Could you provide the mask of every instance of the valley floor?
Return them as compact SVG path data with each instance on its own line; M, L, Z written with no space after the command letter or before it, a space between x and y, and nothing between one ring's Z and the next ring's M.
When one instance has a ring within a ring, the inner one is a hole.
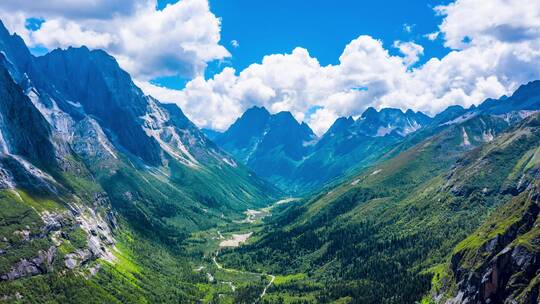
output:
M263 218L270 215L273 208L296 200L290 198L278 201L270 206L257 210L248 210L244 213L246 217L241 220L233 220L217 228L193 233L187 242L186 249L193 258L193 271L205 273L209 283L198 287L207 289L205 298L200 300L204 303L258 303L263 299L277 277L260 270L253 272L225 267L219 260L220 253L241 246L245 243L256 240L256 235L263 227Z

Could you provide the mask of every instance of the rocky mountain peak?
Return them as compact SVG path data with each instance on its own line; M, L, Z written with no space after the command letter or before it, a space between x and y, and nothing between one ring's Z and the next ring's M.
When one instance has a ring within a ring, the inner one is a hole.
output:
M326 133L330 135L335 134L341 133L349 129L354 123L355 122L353 117L349 116L350 117L339 117L332 125Z
M366 110L356 122L354 127L357 133L369 136L385 136L389 135L402 137L417 130L426 125L431 121L430 117L421 112L415 112L409 109L405 112L399 109L393 108L385 108L378 111L371 107Z

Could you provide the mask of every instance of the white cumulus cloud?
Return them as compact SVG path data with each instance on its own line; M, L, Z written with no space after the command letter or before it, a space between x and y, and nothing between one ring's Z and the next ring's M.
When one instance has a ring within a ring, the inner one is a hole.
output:
M88 18L101 19L107 19L117 15L123 15L130 14L139 6L148 3L148 0L79 0L75 1L71 0L49 0L45 1L27 0L2 0L0 6L7 11L14 12L21 12L30 14L34 17L48 17L53 16L74 19L84 19Z
M447 5L437 7L434 13L443 16L437 32L426 35L427 39L440 41L453 50L441 58L432 58L419 65L424 47L411 41L397 41L390 46L370 36L361 35L346 45L340 55L338 63L324 66L304 48L298 47L287 53L266 55L260 63L255 63L240 71L228 67L208 80L201 76L207 62L231 56L220 43L220 20L210 12L207 0L183 0L160 11L156 10L154 1L138 0L128 9L106 14L102 10L115 1L83 0L80 7L89 8L95 2L98 8L86 14L63 12L59 6L44 13L45 22L37 32L24 31L24 22L26 17L36 17L35 12L40 10L38 1L23 1L5 0L0 3L0 17L14 29L21 32L25 40L50 47L84 44L105 49L115 56L124 68L133 74L144 91L165 102L177 103L198 126L224 130L248 108L254 105L264 106L272 112L289 111L298 119L309 123L317 134L322 134L339 116L358 116L369 106L420 110L430 114L434 114L453 104L468 106L482 102L486 98L509 94L521 84L540 78L540 1L504 0L457 0ZM153 77L173 74L190 75L194 77L183 90L174 90L152 85L147 81ZM400 55L392 55L388 48L398 48ZM23 3L27 9L15 8L15 3ZM413 30L412 26L406 25L404 29ZM232 48L239 44L230 41ZM50 0L57 3L70 1Z
M515 43L526 42L532 40L536 40L540 38L540 1L508 0L492 0L488 1L480 0L458 0L448 5L436 7L436 11L440 14L445 16L444 20L440 26L440 30L444 35L446 45L452 48L459 49L469 46L468 39L474 45L486 45L494 42Z
M418 62L418 61L423 54L424 50L422 46L417 44L413 42L409 42L395 41L393 45L396 48L404 55L403 62L404 60L405 65L409 66L413 65Z
M89 0L77 1L55 0L50 2L18 0L0 1L0 15L12 30L16 31L31 45L42 45L50 49L60 47L85 45L91 48L101 48L115 56L121 65L136 78L146 80L159 76L180 75L186 77L193 77L202 74L208 62L229 57L230 53L220 43L221 21L210 11L208 0L185 0L169 5L162 10L157 10L155 1L146 0L130 1L115 1ZM35 31L30 31L24 28L24 21L30 17L39 17L44 19L42 27ZM12 9L16 12L16 17L12 17ZM15 8L15 2L20 4Z
M426 38L431 41L435 41L439 36L440 34L441 33L437 31L435 32L429 33L423 36Z
M433 58L420 65L415 65L423 54L423 47L417 43L397 41L391 46L399 49L401 56L391 56L381 41L368 36L360 36L345 46L338 64L323 66L303 48L296 48L291 53L267 55L260 64L253 64L242 71L227 69L210 80L196 79L177 95L171 96L171 90L160 88L159 97L166 101L180 103L192 117L197 117L201 125L222 130L232 123L242 111L255 104L264 106L273 112L287 110L310 124L317 134L322 134L338 116L360 115L367 106L382 107L413 108L433 115L450 105L457 104L467 106L480 103L486 98L509 94L521 84L540 78L540 36L537 31L540 27L540 2L529 3L526 7L518 0L496 0L489 2L478 0L458 0L446 6L438 6L435 12L444 16L438 32L430 34L428 38L432 40L441 37L446 46L455 49L441 59ZM195 112L190 112L192 107L199 109L200 102L210 106ZM220 103L227 103L229 111L219 107Z

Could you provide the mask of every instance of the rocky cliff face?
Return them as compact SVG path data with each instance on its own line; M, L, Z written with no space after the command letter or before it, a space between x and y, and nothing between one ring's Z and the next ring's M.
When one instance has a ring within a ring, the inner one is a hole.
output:
M527 190L513 200L512 205L518 210L507 210L513 212L510 224L492 237L483 241L482 245L472 253L467 250L457 251L451 258L450 267L452 278L455 282L455 289L449 294L453 295L443 302L448 304L467 303L538 303L540 299L540 252L539 248L540 240L538 217L540 209L540 190L537 185L531 185Z
M51 130L46 120L34 106L28 97L24 95L21 89L11 78L6 68L0 67L0 147L3 154L17 154L42 165L49 165L53 166L56 162L54 151L54 147L51 140Z
M16 35L11 35L0 23L0 50L4 57L4 67L8 70L11 77L22 89L50 126L56 154L61 157L69 153L69 148L78 122L91 117L99 126L114 147L140 159L144 163L154 166L161 166L171 157L187 165L193 166L200 161L228 165L233 164L232 159L211 143L197 127L193 125L176 105L165 105L143 93L133 82L130 76L120 68L114 58L101 50L90 50L85 47L62 50L58 49L44 56L34 58L29 52L21 38Z
M0 242L0 281L9 281L31 276L49 273L54 271L86 267L89 275L93 275L100 265L90 263L100 258L114 264L116 259L113 253L115 246L114 230L116 226L116 219L106 193L95 193L93 202L90 206L74 201L70 202L67 210L20 210L27 215L19 218L17 214L12 214L12 224L3 227L3 238ZM18 190L1 191L2 200L10 198L14 199L14 203L24 205L28 203L29 199L26 195Z
M538 303L540 299L540 226L539 216L540 210L540 163L538 158L540 139L540 116L535 115L526 119L517 126L481 150L474 151L461 161L449 177L447 185L452 193L458 197L474 197L479 195L492 197L484 203L500 205L481 227L456 246L450 258L446 271L438 276L430 297L432 302L449 304L466 303Z
M95 116L104 127L114 133L119 144L148 163L155 165L159 164L161 159L159 146L155 139L147 135L141 127L140 117L146 114L147 101L142 91L134 85L129 75L121 69L113 58L102 51L90 51L86 47L80 48L69 48L65 50L56 50L44 56L36 58L36 64L43 75L54 88L62 100L71 107L80 108L85 114ZM71 108L68 112L74 112Z

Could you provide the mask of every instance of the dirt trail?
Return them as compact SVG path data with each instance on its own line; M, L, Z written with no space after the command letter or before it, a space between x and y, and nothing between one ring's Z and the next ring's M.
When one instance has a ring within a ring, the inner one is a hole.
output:
M262 277L270 277L270 281L269 282L264 288L259 297L259 300L263 298L266 294L266 293L269 288L273 283L276 277L274 275L262 273L258 273L229 268L224 268L217 260L220 250L217 250L214 255L212 259L215 266L219 269L223 271L234 273L244 274L251 275L256 275ZM223 282L226 283L230 283L230 284L234 293L235 287L233 286L231 282Z
M223 271L242 274L255 275L262 277L270 277L269 283L265 286L256 302L258 302L266 295L267 291L273 283L276 277L274 275L263 273L258 273L229 268L225 268L217 261L221 248L228 247L237 247L246 242L252 234L251 232L240 234L233 234L232 237L227 239L218 230L218 239L223 239L219 245L220 249L216 250L212 259L215 266L219 269ZM269 215L271 210L276 206L291 202L297 199L293 198L287 198L279 201L268 207L258 210L249 210L245 212L246 216L246 219L237 223L248 223L253 224L257 220ZM234 292L236 288L232 288ZM230 282L223 282L228 283L233 284Z

